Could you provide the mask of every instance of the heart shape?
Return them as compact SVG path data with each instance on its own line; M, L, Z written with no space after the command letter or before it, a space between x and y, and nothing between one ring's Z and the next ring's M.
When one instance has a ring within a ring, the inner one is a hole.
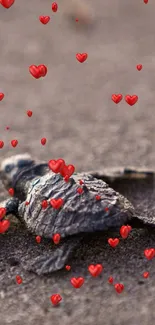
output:
M122 99L123 98L122 94L112 94L111 99L112 99L114 103L118 104Z
M84 63L82 62L86 61L87 57L88 59L88 54L86 53L78 53L76 54L76 58L80 63Z
M59 244L61 238L60 234L56 233L58 234L54 234L52 238L54 243L57 244Z
M118 292L116 293L121 293L123 291L124 287L124 285L120 283L116 283L118 284L114 284L116 285L114 286L116 291Z
M155 249L153 248L149 248L151 249L145 249L144 252L145 257L149 260L151 260L155 255Z
M133 106L138 100L138 96L136 95L131 95L133 96L130 95L126 95L125 97L125 101L131 106Z
M64 201L62 198L57 198L59 199L51 199L50 202L51 206L55 209L58 209L63 205Z
M119 243L119 239L117 238L112 238L114 239L110 238L109 237L108 242L111 247L116 247Z
M29 71L34 78L39 79L41 77L40 73L40 69L35 65L31 65L29 68Z
M72 285L76 288L80 288L83 284L84 282L84 278L80 277L77 278L73 277L75 278L71 278L71 280L70 280Z
M122 226L120 229L120 234L123 239L126 239L127 238L129 234L129 230L128 226Z
M0 0L0 2L3 6L4 8L8 9L9 8L14 4L15 0Z
M50 297L50 298L53 305L57 305L62 299L61 295L59 294L55 294Z
M63 159L59 159L57 160L50 160L48 163L49 168L55 173L59 173L65 165L65 161Z
M39 19L41 23L45 25L46 24L50 21L50 16L40 16Z
M72 165L67 165L69 166L65 165L64 165L60 172L61 176L66 177L64 176L69 176L69 177L74 173L75 169L76 168Z
M89 266L88 269L91 275L95 277L96 277L102 272L103 268L104 267L100 264L93 265L93 264Z

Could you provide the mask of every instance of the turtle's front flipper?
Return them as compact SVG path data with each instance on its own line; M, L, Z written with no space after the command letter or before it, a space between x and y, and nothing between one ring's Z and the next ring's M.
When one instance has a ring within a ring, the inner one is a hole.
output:
M0 203L0 207L2 207L6 209L6 215L12 214L18 218L19 218L18 212L19 200L18 198L10 198L1 202Z
M56 247L54 251L47 255L45 254L41 256L39 256L33 259L28 260L27 262L23 261L23 268L39 275L43 275L48 274L61 269L67 264L68 260L71 256L74 251L78 246L82 238L83 237L79 237L75 238L71 238L67 240L58 247Z

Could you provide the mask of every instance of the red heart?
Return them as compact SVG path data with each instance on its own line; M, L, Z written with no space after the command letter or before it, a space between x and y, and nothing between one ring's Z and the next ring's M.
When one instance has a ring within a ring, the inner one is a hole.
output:
M138 100L138 96L136 95L130 96L132 95L126 95L125 97L125 101L131 106L133 106Z
M52 238L54 243L57 244L59 244L61 238L60 234L56 233L58 234L54 234Z
M111 239L113 238L109 238L108 241L109 245L112 247L116 247L119 243L119 239L117 238Z
M0 2L3 6L4 7L8 9L9 8L14 4L15 0L0 0Z
M10 225L10 221L8 220L4 220L0 221L0 233L3 233L7 231Z
M50 20L50 16L40 16L39 19L42 24L47 24Z
M97 201L100 200L101 200L101 196L100 195L96 195L95 197Z
M21 284L22 283L22 279L21 276L17 275L16 278L16 280L17 284Z
M28 110L27 113L28 117L31 117L33 113L32 111Z
M37 79L39 79L41 77L40 73L40 69L35 65L31 65L29 68L29 73L30 71L31 75Z
M65 267L67 271L70 271L71 267L70 265L66 265Z
M41 236L36 236L36 238L35 238L37 243L39 244L41 241Z
M148 278L149 276L149 272L144 272L143 275L144 278Z
M55 294L50 297L50 298L53 305L57 305L62 299L61 295L59 294Z
M0 209L0 220L4 218L6 214L6 208L2 207Z
M138 64L137 66L137 70L140 71L142 68L142 64Z
M151 249L145 249L144 252L145 257L149 260L151 260L155 255L155 249L153 248L149 248Z
M64 166L65 165L65 161L62 159L58 159L57 161L55 160L50 160L48 163L49 168L55 173L59 173Z
M9 190L8 191L11 196L15 195L14 194L14 189L13 188L9 188Z
M79 188L81 187L77 188L77 192L80 194L84 193L83 192L83 188Z
M42 138L41 140L41 144L44 145L46 144L46 138Z
M57 12L58 8L58 6L56 2L52 3L52 10L53 12Z
M100 264L96 264L98 265L90 265L88 268L88 269L92 276L96 277L97 276L102 272L103 268L104 267Z
M50 203L54 209L58 209L63 205L64 201L62 198L58 198L60 199L52 199L51 198Z
M4 97L4 93L0 93L0 100L1 102Z
M76 58L80 63L84 63L82 62L86 61L87 57L88 59L88 54L86 53L78 53L76 54Z
M113 101L114 102L117 104L121 101L123 97L122 94L112 94L111 98Z
M115 290L118 292L116 293L121 293L123 291L124 287L124 285L120 283L116 283L118 284L115 284Z
M75 171L75 167L72 165L70 165L66 166L68 165L64 165L60 172L60 173L63 177L68 176L70 177L74 172Z
M129 230L128 226L122 226L120 229L120 234L123 239L126 239L127 238L129 234Z
M148 2L148 0L143 0L146 5Z
M18 143L18 141L16 140L12 140L11 143L12 147L16 147Z
M73 277L75 278L71 278L71 280L70 280L72 285L76 288L80 288L83 284L84 282L84 278L80 277L77 278Z
M0 141L0 149L3 148L4 144L4 142L2 141Z
M108 282L111 284L113 284L113 277L111 275L108 279Z
M47 73L47 67L46 66L42 64L43 65L39 65L38 67L40 74L41 77L45 77Z

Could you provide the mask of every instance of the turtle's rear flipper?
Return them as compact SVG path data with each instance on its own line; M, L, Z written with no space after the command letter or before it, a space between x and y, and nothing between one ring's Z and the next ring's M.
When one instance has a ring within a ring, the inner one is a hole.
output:
M25 261L23 261L23 268L39 275L43 275L48 274L61 269L67 264L68 260L71 256L74 251L75 248L77 248L82 238L78 237L79 238L71 238L67 240L58 247L57 246L53 252L51 248L51 253L47 255L45 254L41 256L39 256L33 259L29 260L25 263Z

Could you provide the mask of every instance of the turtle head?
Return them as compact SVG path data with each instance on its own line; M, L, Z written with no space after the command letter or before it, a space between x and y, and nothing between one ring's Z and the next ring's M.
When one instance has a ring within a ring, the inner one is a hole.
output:
M24 168L27 167L31 166L34 162L29 154L25 153L26 154L21 154L12 156L3 160L1 164L0 173L0 177L5 187L8 188L11 186L14 176Z

